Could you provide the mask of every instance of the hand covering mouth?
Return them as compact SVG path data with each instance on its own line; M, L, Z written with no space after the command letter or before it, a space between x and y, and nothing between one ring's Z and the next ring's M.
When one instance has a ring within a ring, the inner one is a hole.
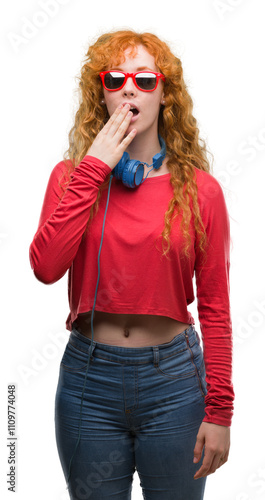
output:
M137 106L133 104L129 103L123 103L123 105L128 104L130 105L130 110L133 114L135 116L139 114L139 110Z

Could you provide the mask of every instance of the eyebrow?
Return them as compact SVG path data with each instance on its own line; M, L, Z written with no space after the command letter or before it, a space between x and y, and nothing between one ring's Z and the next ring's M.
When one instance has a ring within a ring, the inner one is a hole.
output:
M146 66L141 66L143 67L138 67L136 71L136 72L144 70L148 70L152 72L156 71ZM113 69L112 67L112 70L116 70L123 71L122 69L118 67L114 67Z

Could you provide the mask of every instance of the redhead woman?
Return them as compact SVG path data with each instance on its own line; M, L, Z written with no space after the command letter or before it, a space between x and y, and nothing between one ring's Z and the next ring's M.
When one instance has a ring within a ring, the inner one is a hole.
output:
M133 31L115 31L101 36L89 47L80 75L80 104L69 137L69 148L63 159L52 170L46 191L38 228L30 247L30 261L36 278L46 284L57 282L68 270L69 314L65 325L70 334L61 360L55 403L55 424L58 452L71 500L131 499L134 471L138 473L144 498L151 500L203 500L207 475L212 474L228 460L234 399L232 376L232 332L229 296L230 236L228 212L221 187L211 173L204 142L200 139L196 120L192 113L193 104L184 81L181 61L171 51L167 44L151 33L137 33ZM194 284L196 289L201 336L197 333L194 320L187 308L195 299Z

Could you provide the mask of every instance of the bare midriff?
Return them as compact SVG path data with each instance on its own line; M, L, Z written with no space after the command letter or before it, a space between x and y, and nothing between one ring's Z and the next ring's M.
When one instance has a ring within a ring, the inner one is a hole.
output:
M177 335L181 333L191 325L180 322L166 316L147 315L139 314L119 314L107 313L99 311L94 311L93 320L93 340L97 342L112 345L126 347L140 347L156 345L169 342ZM78 331L88 338L92 339L91 326L91 310L90 312L79 314L75 321Z

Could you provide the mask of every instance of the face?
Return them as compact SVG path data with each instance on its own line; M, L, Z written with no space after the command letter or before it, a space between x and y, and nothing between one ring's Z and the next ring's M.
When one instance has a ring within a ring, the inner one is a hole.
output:
M120 90L114 91L109 91L103 88L105 102L110 117L120 104L130 103L129 104L136 107L139 112L132 116L130 124L127 133L129 133L133 128L137 128L137 136L142 133L153 133L157 135L158 129L158 118L161 105L164 97L163 90L163 82L160 77L157 88L151 92L146 92L141 90L136 87L131 77L129 77L126 83ZM119 70L130 73L147 70L151 71L160 72L156 66L154 58L142 45L139 45L135 57L130 57L127 49L125 52L125 62L121 63L117 66L110 66L107 70Z

